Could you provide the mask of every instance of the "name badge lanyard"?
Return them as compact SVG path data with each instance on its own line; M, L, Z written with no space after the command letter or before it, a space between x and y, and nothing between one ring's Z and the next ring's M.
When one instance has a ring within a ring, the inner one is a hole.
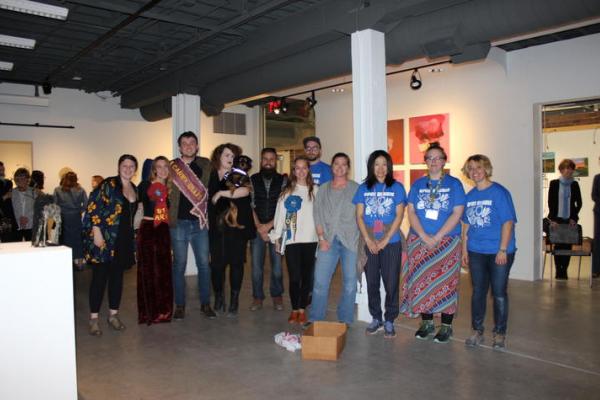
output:
M383 219L378 218L374 221L373 232L375 234L383 233L384 229ZM380 198L378 188L379 182L375 187L376 209L375 211L378 215L380 203ZM385 188L385 182L381 190L382 191L382 193ZM379 217L379 215L376 216Z
M443 172L436 184L435 187L432 187L432 180L430 176L428 174L428 179L427 186L429 190L429 200L430 208L433 208L433 204L438 194L440 187L441 187L444 176Z

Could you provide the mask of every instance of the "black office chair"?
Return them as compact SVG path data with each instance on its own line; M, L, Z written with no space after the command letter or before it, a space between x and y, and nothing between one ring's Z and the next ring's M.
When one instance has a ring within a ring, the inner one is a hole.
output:
M558 224L549 227L545 245L545 255L548 253L552 254L550 269L550 284L552 287L553 281L553 269L554 255L563 256L579 256L578 281L580 276L582 256L591 256L592 252L589 240L585 240L587 245L583 246L582 225ZM570 249L556 249L556 244L571 245ZM593 280L590 272L590 289L592 286ZM544 257L544 265L542 275L543 277L545 266L545 256Z

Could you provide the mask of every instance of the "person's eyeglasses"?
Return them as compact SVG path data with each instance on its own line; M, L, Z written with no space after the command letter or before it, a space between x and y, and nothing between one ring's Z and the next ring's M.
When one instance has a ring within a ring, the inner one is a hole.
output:
M305 151L309 152L321 150L320 149L318 146L307 146L306 148L305 146Z
M443 157L426 157L425 160L430 162L445 161L445 158Z

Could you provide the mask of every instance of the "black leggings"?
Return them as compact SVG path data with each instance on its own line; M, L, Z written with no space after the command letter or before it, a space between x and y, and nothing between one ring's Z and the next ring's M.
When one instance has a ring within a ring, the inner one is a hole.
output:
M212 284L215 293L223 293L224 289L225 275L225 271L228 264L230 266L229 277L231 291L236 292L240 291L243 279L245 257L247 245L247 240L233 237L225 237L221 236L215 240L212 237L210 243L211 264L210 262Z
M454 314L450 314L442 313L441 316L441 322L444 324L451 325L452 323ZM429 320L433 320L433 314L429 314L423 313L422 312L421 317L423 321Z
M89 293L90 313L98 313L101 306L105 289L108 282L108 287L109 309L114 310L119 310L123 286L123 274L124 270L122 266L114 262L106 263L93 264L92 268L93 274Z
M310 243L300 243L287 245L285 249L285 254L289 277L289 288L290 298L293 310L305 309L308 304L309 293L311 292L314 273L315 259L317 243L314 242Z

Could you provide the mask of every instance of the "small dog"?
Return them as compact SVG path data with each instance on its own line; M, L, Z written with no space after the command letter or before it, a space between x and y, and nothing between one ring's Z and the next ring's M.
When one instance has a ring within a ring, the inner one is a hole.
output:
M225 176L225 186L229 189L232 195L236 188L247 187L251 189L251 185L250 178L248 174L252 167L252 160L249 156L241 155L234 159L232 170ZM238 214L238 209L234 202L229 201L229 205L222 215L222 221L228 226L233 228L244 229L245 225L240 225L237 220Z

